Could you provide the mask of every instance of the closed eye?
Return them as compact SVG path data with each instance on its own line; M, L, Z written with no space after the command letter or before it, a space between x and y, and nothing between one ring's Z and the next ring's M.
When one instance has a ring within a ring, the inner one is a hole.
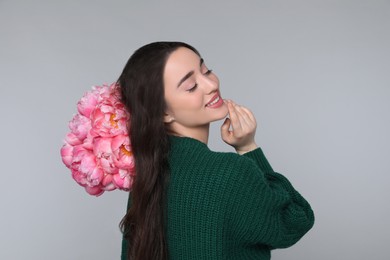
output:
M194 92L196 89L198 85L199 84L195 84L193 87L187 90L189 92Z
M203 74L205 75L209 75L212 71L211 69L207 69L207 66L205 65L204 60L202 57L200 60L200 67L202 72L204 68L205 69L206 69L208 70Z
M190 91L190 93L195 91L198 86L197 82L193 87L187 90L189 93ZM203 74L207 76L210 74L211 74L212 70L210 69L209 69Z
M208 75L213 71L210 69L208 70L204 73L204 75Z
M191 93L192 92L193 92L197 89L198 85L196 82L195 85L191 88L187 90L187 91ZM209 75L213 72L212 71L211 69L206 69L208 70L204 73L202 74L207 76ZM190 73L186 75L186 77L181 81L183 81L187 78L188 78L193 75L193 71L190 72ZM203 67L207 67L204 65L204 61L202 58L200 61L200 67L205 66Z

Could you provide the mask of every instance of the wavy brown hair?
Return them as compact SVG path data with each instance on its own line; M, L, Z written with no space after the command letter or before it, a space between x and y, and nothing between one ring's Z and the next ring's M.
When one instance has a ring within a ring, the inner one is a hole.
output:
M125 66L118 80L121 90L122 101L130 114L129 129L130 140L135 160L136 177L129 195L129 209L119 225L128 246L127 259L141 260L157 260L168 259L168 252L165 234L165 221L166 211L165 196L169 173L168 157L169 153L169 146L168 130L163 120L166 109L166 103L164 97L163 75L166 62L170 54L180 47L188 48L199 54L192 46L182 42L155 42L144 46L134 52Z

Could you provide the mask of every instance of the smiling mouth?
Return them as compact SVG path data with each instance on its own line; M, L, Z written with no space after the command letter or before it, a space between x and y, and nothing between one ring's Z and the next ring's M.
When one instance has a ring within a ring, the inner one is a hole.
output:
M207 107L217 104L220 98L219 94L217 98L216 98L212 101L208 103L207 103L206 107Z
M221 97L220 98L219 93L217 93L212 99L209 103L206 104L206 107L214 105L219 101Z

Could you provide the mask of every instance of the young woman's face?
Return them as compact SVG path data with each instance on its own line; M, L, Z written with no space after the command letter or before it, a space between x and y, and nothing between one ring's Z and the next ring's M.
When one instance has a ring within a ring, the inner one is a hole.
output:
M224 103L219 90L219 81L216 75L209 70L203 61L198 55L188 48L180 47L170 55L165 66L164 75L165 98L167 105L167 109L165 118L165 122L170 123L177 129L188 129L195 128L209 124L210 122L222 119L227 116L228 110L226 104Z

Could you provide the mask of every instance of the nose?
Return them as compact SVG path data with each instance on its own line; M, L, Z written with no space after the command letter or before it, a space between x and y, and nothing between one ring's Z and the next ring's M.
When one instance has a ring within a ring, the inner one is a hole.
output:
M217 91L219 87L219 82L217 77L216 76L212 77L212 78L206 75L202 75L201 79L201 83L205 92L208 94L213 93Z

